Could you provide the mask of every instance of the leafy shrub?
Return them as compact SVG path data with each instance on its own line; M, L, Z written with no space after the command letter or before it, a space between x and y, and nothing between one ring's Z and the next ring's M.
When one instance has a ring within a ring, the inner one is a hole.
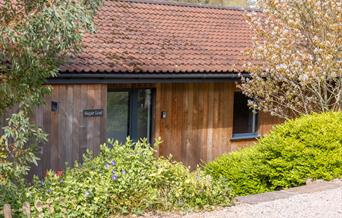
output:
M27 194L27 198L31 199L32 211L34 215L75 217L91 217L95 216L106 217L110 215L129 214L140 214L151 211L163 211L209 209L216 206L224 206L230 203L229 189L221 182L211 180L210 176L206 176L199 170L192 172L180 163L173 162L168 159L156 157L154 149L145 141L134 143L128 139L124 145L110 140L106 144L102 145L100 155L93 157L89 153L84 156L84 163L73 168L65 171L64 175L60 176L50 172L44 181L36 181Z
M309 115L293 120L289 121L282 125L277 126L270 134L263 138L254 146L229 154L223 155L204 167L206 172L214 178L225 178L235 194L240 195L245 195L287 188L305 184L307 179L322 179L329 180L342 177L342 112L336 112L334 113L329 113Z
M37 164L38 159L35 154L37 144L46 140L46 134L43 133L41 129L37 128L29 123L29 119L27 115L24 111L20 111L17 113L12 115L8 120L8 126L2 128L3 133L0 137L0 209L5 204L10 204L17 215L18 211L18 208L20 208L25 198L24 194L23 194L26 187L25 178L32 164Z

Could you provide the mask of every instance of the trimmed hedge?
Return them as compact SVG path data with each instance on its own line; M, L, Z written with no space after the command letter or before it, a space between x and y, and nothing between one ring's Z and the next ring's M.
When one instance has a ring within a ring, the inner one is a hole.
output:
M329 113L308 115L294 120L289 121L284 124L275 127L270 134L260 140L255 146L249 147L233 153L223 155L212 162L204 166L205 171L214 178L222 178L226 179L227 183L233 190L234 194L239 195L244 195L276 190L297 186L305 184L307 179L320 179L329 180L342 177L342 112L331 112Z

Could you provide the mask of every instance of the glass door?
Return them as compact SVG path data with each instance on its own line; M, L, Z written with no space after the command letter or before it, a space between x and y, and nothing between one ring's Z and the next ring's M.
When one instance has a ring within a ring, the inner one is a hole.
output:
M129 136L135 141L141 138L147 138L149 142L151 140L152 120L152 89L130 89L132 90L118 91L109 91L107 96L107 138L111 138L119 140L120 142L124 142L126 137Z
M117 91L113 92L108 92L107 97L107 138L111 138L119 140L120 142L124 142L128 134L129 114L129 93L126 91Z

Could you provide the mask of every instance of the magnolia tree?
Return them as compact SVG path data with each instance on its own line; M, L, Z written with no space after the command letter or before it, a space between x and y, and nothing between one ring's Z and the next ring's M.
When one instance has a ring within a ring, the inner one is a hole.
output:
M246 65L251 78L244 78L240 86L244 94L251 98L250 106L256 109L261 110L286 119L315 112L338 111L342 109L342 39L342 0L262 0L257 2L262 12L252 12L248 14L248 20L251 25L254 35L252 49L248 51L251 62Z

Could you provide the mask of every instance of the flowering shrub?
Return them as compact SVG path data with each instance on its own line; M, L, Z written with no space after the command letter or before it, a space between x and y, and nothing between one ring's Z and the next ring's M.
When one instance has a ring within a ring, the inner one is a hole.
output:
M183 165L164 158L156 157L154 149L145 141L140 141L134 144L129 138L125 144L121 144L116 141L110 140L101 147L100 155L94 157L89 153L84 156L84 163L76 166L72 169L67 169L62 176L58 176L51 171L43 182L37 179L26 195L31 201L33 215L72 217L107 217L111 215L130 214L141 214L151 211L172 211L176 210L186 211L212 208L216 206L224 206L229 204L231 197L228 189L222 182L212 181L210 177L205 175L200 171L191 172Z
M225 178L235 194L244 195L257 193L291 187L305 184L307 179L321 179L330 180L336 178L342 178L342 112L330 113L308 115L288 122L275 128L269 135L261 139L257 145L229 154L223 155L214 161L205 166L205 171L215 178Z
M331 111L342 111L342 72L341 49L342 39L341 34L342 0L307 0L303 1L293 0L263 0L257 2L262 10L262 14L256 11L250 11L247 16L254 36L252 46L247 52L248 60L253 60L252 63L248 63L241 69L250 73L250 77L243 79L240 87L245 95L252 99L249 104L254 108L287 119L314 112L319 113Z

